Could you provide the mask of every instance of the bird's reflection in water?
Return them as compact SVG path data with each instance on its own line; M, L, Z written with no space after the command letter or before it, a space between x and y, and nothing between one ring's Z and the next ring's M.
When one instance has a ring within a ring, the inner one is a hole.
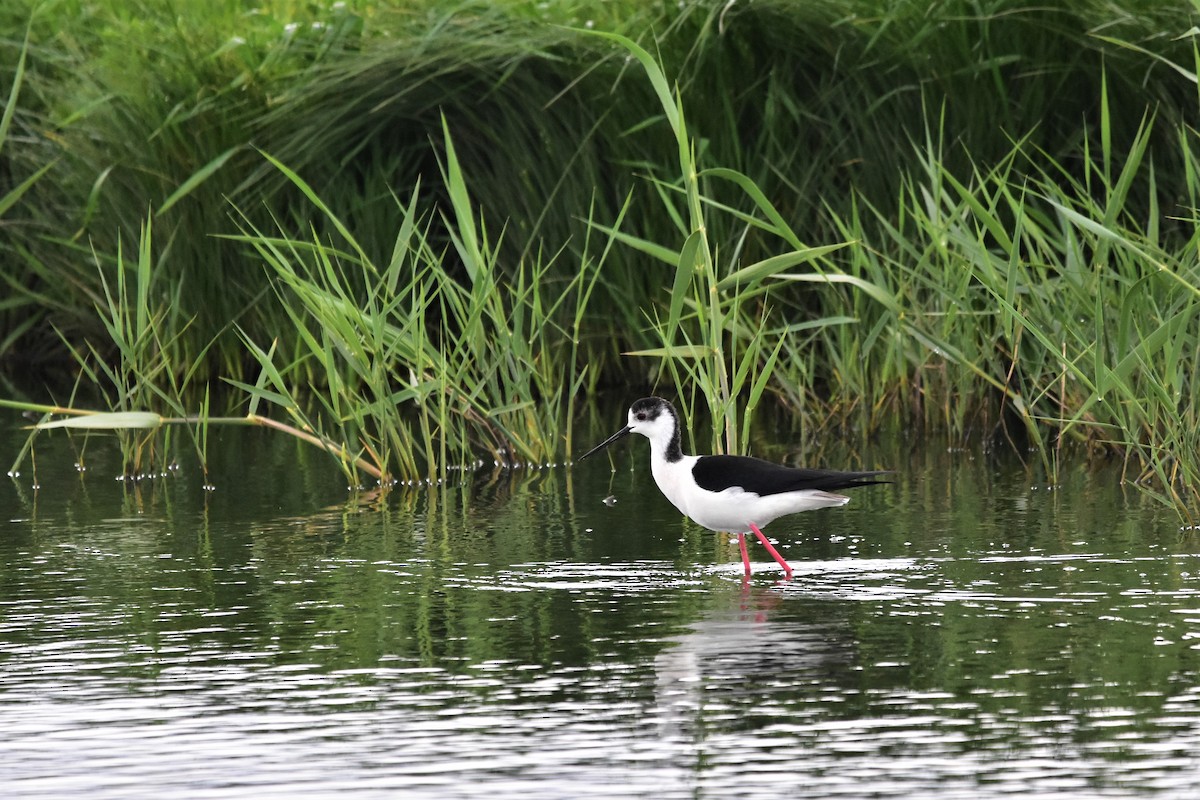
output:
M824 694L830 681L840 684L855 662L857 651L845 604L786 596L778 589L743 585L726 606L717 608L688 626L688 631L670 639L667 647L655 657L656 702L661 736L681 737L699 744L708 733L757 727L792 716L788 709L812 694Z

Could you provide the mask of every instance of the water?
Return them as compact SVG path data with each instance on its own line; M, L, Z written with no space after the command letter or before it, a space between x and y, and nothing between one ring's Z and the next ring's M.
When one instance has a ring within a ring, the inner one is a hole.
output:
M755 544L756 578L744 585L735 543L682 521L651 485L644 441L615 449L616 473L602 459L576 467L476 475L468 483L352 503L324 457L258 431L228 431L213 444L216 491L206 494L183 453L179 473L132 489L116 482L112 448L103 438L88 443L88 472L75 473L76 450L61 436L38 447L38 491L27 474L0 489L0 782L6 798L331 797L350 791L355 798L835 797L1192 797L1200 776L1200 564L1194 535L1180 533L1178 518L1121 485L1119 470L1071 467L1052 488L1012 457L890 443L863 463L899 467L895 485L857 490L850 506L779 520L768 529L797 571L789 583Z

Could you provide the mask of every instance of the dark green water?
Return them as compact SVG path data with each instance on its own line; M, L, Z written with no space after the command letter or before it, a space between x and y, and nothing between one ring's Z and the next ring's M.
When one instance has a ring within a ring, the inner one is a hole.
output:
M46 437L38 451L38 490L27 473L0 487L0 787L5 798L293 797L518 798L637 797L1193 797L1200 772L1200 549L1175 516L1120 485L1118 471L1068 468L1053 489L1011 457L891 442L844 464L897 467L896 484L857 491L850 506L782 519L768 529L797 571L788 584L756 544L757 575L745 586L735 544L682 520L652 486L643 439L615 449L616 474L603 458L578 466L475 475L461 485L399 491L382 503L353 503L325 457L258 431L228 431L213 445L216 492L206 493L185 452L177 474L132 488L117 482L111 445L101 438L88 443L88 472L77 474L67 437ZM0 460L11 462L21 434L0 434Z

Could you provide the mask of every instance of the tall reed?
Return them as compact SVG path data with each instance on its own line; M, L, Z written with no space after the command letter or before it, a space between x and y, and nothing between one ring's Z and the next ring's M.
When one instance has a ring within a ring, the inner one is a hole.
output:
M122 453L124 477L135 479L150 473L162 474L173 464L171 429L162 427L164 415L187 425L202 467L206 462L208 393L194 385L201 359L181 374L176 372L180 334L187 327L174 318L179 287L166 285L153 255L152 223L148 218L139 236L136 260L128 259L120 242L110 272L115 278L110 282L100 256L95 256L102 293L94 309L107 334L103 342L89 343L82 349L65 340L78 368L77 390L83 385L86 395L98 395L106 409L99 414L72 407L8 401L5 405L44 414L13 466L14 472L29 452L38 431L54 428L114 431ZM200 402L200 414L189 413L188 403ZM51 414L68 414L67 420L50 421Z
M683 410L689 431L696 401L704 401L714 425L712 447L739 453L751 417L770 381L784 341L780 335L768 341L763 330L769 313L767 280L781 272L822 257L848 243L838 243L815 248L805 247L772 203L746 175L724 167L702 168L678 92L673 91L658 61L634 41L618 34L595 32L627 49L643 67L658 99L678 152L678 179L653 179L666 216L675 220L682 243L677 250L610 228L603 228L621 242L671 267L665 320L659 307L652 312L652 327L663 344L659 347L632 351L630 356L662 358L677 390L683 389ZM724 264L709 236L709 217L720 211L735 217L747 228L774 235L788 250L742 267L737 264L738 247ZM706 181L727 181L743 192L757 213L744 213L712 201L701 185ZM836 323L834 319L808 322L807 328Z
M4 299L0 301L0 320L7 320L7 324L0 324L0 357L6 353L41 320L37 298L17 289L21 285L18 277L5 270L0 274L7 285ZM10 160L5 151L7 147L11 152L10 136L17 113L26 71L27 60L30 43L30 32L27 26L18 52L11 78L11 85L0 118L0 166ZM26 177L0 195L0 230L4 229L6 216L22 199L55 165L52 161L37 167Z
M1103 102L1097 137L1081 167L1070 169L1020 140L1000 163L957 176L944 165L940 139L931 136L924 145L924 171L912 175L899 204L905 212L898 222L874 207L840 221L846 235L863 238L865 247L855 249L848 270L877 282L897 298L897 310L871 325L884 333L874 351L861 349L863 338L834 329L823 353L854 355L834 362L844 378L831 402L858 403L861 387L893 387L867 396L873 405L893 402L958 435L1001 436L1036 451L1052 480L1061 448L1070 441L1126 458L1132 479L1183 509L1195 506L1199 490L1190 363L1197 353L1200 270L1192 257L1196 234L1183 250L1164 247L1161 212L1153 193L1149 208L1129 203L1131 188L1146 180L1153 186L1157 172L1148 147L1155 120L1145 117L1130 150L1119 155L1112 150L1107 102ZM910 375L908 392L899 394L903 375ZM996 404L979 402L990 395Z
M569 452L574 403L590 376L586 365L578 363L577 341L601 263L585 259L572 276L557 272L553 255L500 273L497 247L471 200L448 127L444 129L442 176L451 205L439 212L452 237L453 253L438 250L428 236L433 217L420 208L420 186L414 186L409 200L396 202L401 217L389 261L377 265L337 215L299 175L270 155L265 158L308 197L325 224L338 232L337 240L302 239L259 231L247 218L245 232L236 239L251 246L278 279L277 297L301 343L278 364L276 350L245 337L267 380L264 386L231 381L258 401L282 408L301 429L316 431L323 439L346 443L337 454L349 477L357 481L359 460L370 462L383 483L410 476L444 477L448 469L476 461L480 447L500 466L544 461ZM314 387L315 410L309 414L302 387Z

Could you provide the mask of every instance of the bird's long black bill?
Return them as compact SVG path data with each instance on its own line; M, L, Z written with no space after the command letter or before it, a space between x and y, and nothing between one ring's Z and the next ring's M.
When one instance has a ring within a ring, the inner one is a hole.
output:
M578 458L582 460L605 448L627 435L631 432L631 428L626 426Z

